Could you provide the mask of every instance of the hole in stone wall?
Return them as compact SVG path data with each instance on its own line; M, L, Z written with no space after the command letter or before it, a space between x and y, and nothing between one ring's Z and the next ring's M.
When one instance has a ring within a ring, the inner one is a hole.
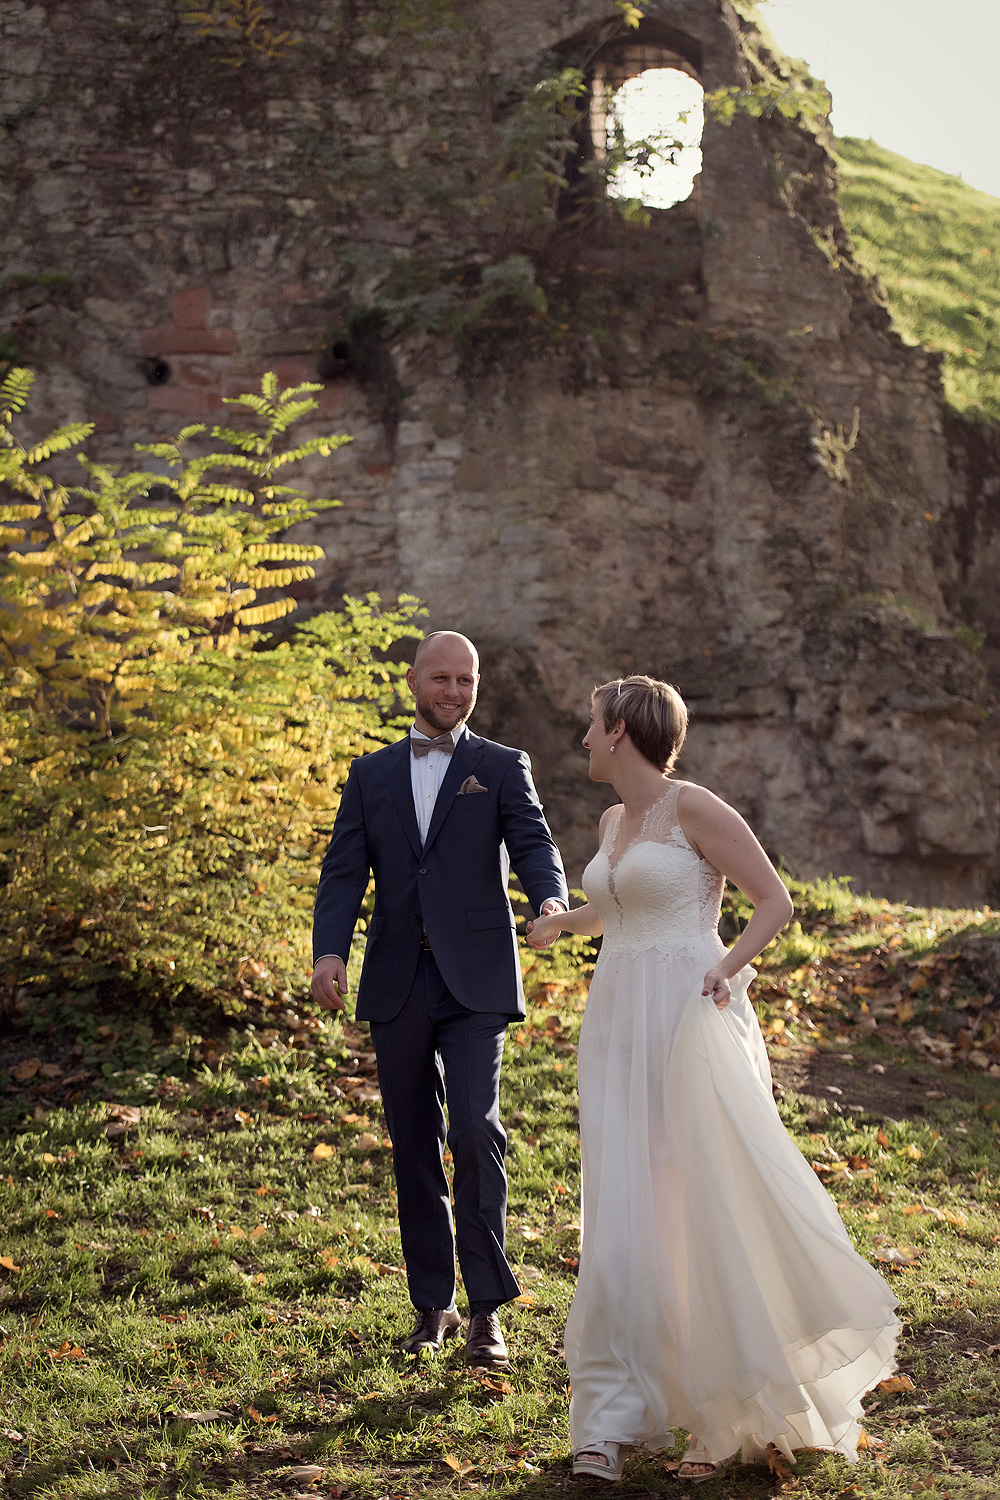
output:
M659 44L637 43L619 45L597 61L592 74L590 126L594 152L599 160L621 159L609 182L608 191L614 198L638 200L646 206L665 210L691 197L702 164L701 141L704 120L703 89L694 67L678 52Z
M317 372L321 380L328 381L345 374L350 369L352 360L352 351L350 343L345 340L336 340L326 347L321 353L317 362Z
M150 357L142 361L143 372L149 385L158 386L168 383L172 374L172 369L168 362L156 357Z

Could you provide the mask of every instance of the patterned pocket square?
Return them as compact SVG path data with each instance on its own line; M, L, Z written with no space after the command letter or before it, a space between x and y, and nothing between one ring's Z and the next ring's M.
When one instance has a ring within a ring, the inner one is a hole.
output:
M475 775L470 775L461 785L456 795L463 795L486 792L488 789L479 783Z

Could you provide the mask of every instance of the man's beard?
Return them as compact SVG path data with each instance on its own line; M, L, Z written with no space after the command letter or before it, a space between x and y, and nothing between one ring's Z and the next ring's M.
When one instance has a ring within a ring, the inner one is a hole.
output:
M417 709L424 721L440 733L446 733L465 723L475 706L475 698L461 714L459 718L450 723L444 721L439 715L433 701L423 701L418 697L416 704Z

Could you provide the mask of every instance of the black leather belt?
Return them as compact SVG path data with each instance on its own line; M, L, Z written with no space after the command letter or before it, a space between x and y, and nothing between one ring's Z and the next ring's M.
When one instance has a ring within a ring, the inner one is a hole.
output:
M432 950L431 944L427 933L422 933L420 947L421 951L430 953Z

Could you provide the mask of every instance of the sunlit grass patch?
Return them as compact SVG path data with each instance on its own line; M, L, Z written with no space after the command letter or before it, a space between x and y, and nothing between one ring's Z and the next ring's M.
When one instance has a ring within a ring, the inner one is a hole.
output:
M468 1371L458 1341L436 1360L407 1359L398 1348L411 1317L401 1265L390 1164L368 1037L361 1029L241 1031L196 1046L203 1059L185 1072L175 1045L99 1077L100 1056L84 1055L96 1077L86 1099L49 1109L34 1079L7 1094L4 1163L0 1178L0 1252L17 1270L0 1269L1 1484L13 1500L124 1495L253 1499L300 1491L368 1500L481 1491L533 1500L597 1489L570 1478L562 1331L578 1269L580 1209L575 1064L586 986L558 950L534 976L528 1018L509 1030L502 1098L511 1172L509 1247L524 1293L503 1315L514 1363L501 1377ZM776 1057L814 1046L857 1080L847 1093L784 1091L778 1103L787 1127L836 1201L853 1242L891 1280L907 1319L901 1362L913 1385L869 1397L871 1447L854 1468L824 1454L802 1454L791 1483L804 1500L924 1494L986 1500L1000 1465L993 1415L1000 1404L1000 1215L998 1205L1000 1082L964 1059L960 1044L942 1061L907 1048L953 1010L963 1028L991 1015L948 947L966 930L989 931L990 914L921 912L854 895L840 881L794 887L800 928L768 955L756 987L758 1009ZM870 1066L919 1077L919 1113L863 1104ZM626 1491L674 1494L669 1455L630 1455ZM736 1467L703 1493L742 1500L770 1493L776 1480L762 1469ZM312 1464L319 1477L293 1477Z
M842 139L836 145L841 178L840 203L858 258L866 270L882 280L895 326L907 342L922 344L945 353L943 376L948 399L956 408L996 420L1000 409L1000 200L972 188L956 177L910 161L869 141Z

